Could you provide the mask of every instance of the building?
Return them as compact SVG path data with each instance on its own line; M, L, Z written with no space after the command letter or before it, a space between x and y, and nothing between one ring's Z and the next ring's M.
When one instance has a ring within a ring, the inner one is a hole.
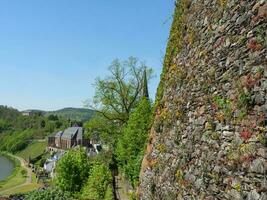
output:
M48 137L48 146L53 148L64 149L69 149L79 145L82 146L87 146L90 144L90 140L86 139L84 139L84 132L82 127L70 127L63 131L60 131Z
M33 112L31 111L24 111L22 112L21 112L23 116L32 116L33 114Z
M46 173L47 172L50 176L52 178L54 178L56 164L58 160L62 158L65 153L65 151L60 151L55 154L55 155L48 159L47 160L44 165L44 169Z
M44 114L44 111L38 110L24 110L26 111L22 111L21 114L24 116L34 116L35 115L40 116Z

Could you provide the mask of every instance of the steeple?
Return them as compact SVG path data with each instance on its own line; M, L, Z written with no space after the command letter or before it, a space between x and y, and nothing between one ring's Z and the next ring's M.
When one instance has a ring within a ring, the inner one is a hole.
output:
M142 93L142 97L146 97L148 100L149 98L148 86L147 79L147 75L146 70L147 72L146 68L144 69L143 78Z

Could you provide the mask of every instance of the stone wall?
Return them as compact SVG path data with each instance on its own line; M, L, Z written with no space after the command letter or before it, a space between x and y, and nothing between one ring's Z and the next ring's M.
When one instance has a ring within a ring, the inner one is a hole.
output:
M158 90L155 113L155 117L151 132L146 154L142 164L139 193L141 199L145 200L204 199L230 199L234 200L243 199L255 200L260 199L267 199L266 160L267 110L267 17L267 2L263 0L180 0L177 4L167 49L161 81Z

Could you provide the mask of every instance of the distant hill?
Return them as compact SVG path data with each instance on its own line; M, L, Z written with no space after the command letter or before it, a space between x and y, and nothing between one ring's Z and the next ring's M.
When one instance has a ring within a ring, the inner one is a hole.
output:
M92 118L95 113L95 111L90 109L82 108L65 108L55 111L51 111L45 112L46 117L47 116L52 114L55 115L63 117L67 119L69 119L79 121L87 121Z

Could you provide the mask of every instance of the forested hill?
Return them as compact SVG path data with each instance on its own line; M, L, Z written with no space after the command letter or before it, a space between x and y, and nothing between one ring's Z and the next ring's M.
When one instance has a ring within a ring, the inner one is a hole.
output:
M95 112L94 110L83 108L65 108L55 111L50 111L45 113L46 116L51 115L51 114L63 117L67 119L69 119L77 121L89 121L87 120L91 119Z
M31 118L27 118L23 116L22 115L19 111L13 108L5 106L0 105L0 133L4 131L12 129L12 130L25 129L30 128L35 125L33 125L32 120Z
M34 114L27 116L23 116L23 114L16 109L0 105L0 151L8 151L14 153L18 151L23 150L30 142L35 139L43 139L48 135L58 130L64 129L69 126L70 121L61 117L48 117L44 116L39 112L33 112Z

